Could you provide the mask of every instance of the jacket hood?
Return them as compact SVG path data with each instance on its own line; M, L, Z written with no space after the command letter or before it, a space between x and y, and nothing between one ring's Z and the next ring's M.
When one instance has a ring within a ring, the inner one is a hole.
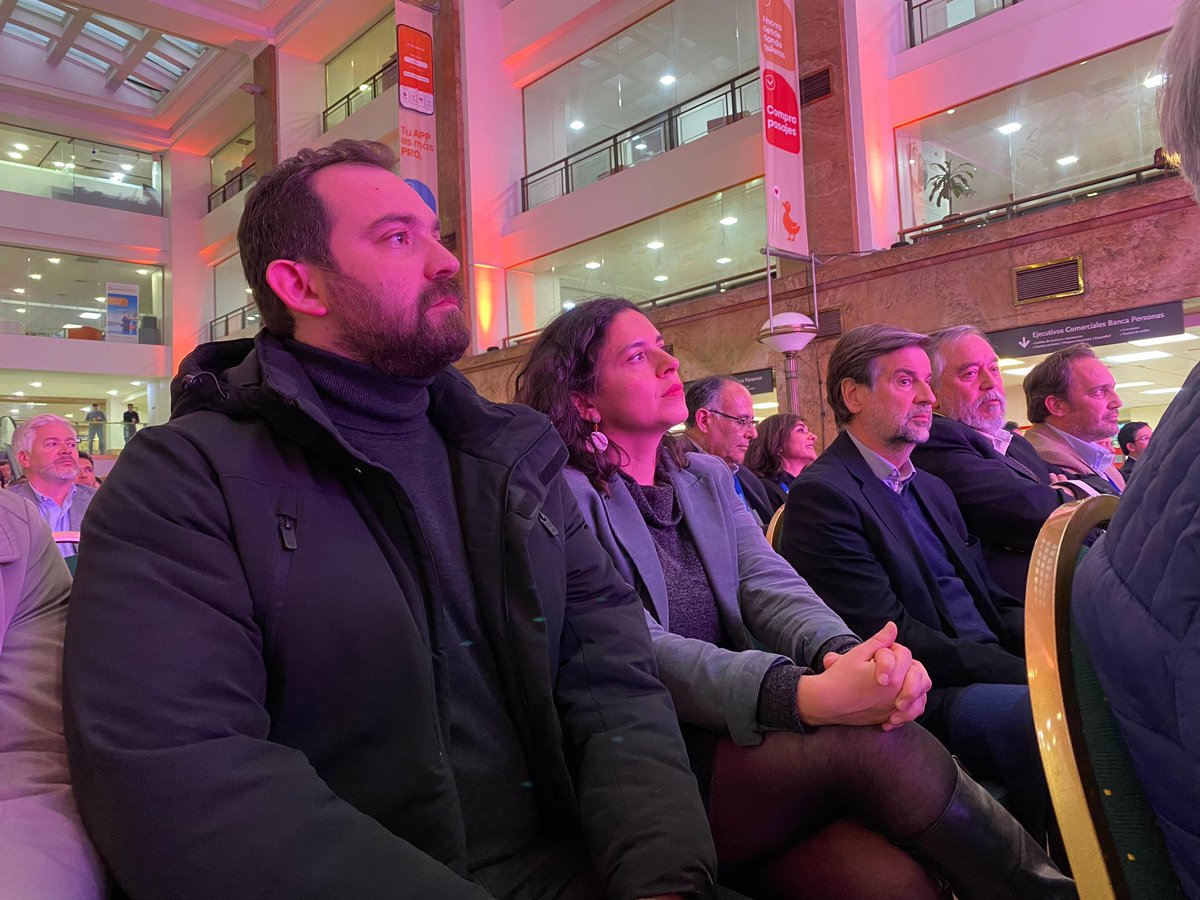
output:
M202 344L184 359L171 387L173 419L205 409L236 418L259 418L309 450L345 451L363 463L372 464L346 442L324 412L315 391L299 363L275 337L263 330L253 338ZM468 380L451 366L436 374L430 386L430 417L448 445L480 458L506 465L533 449L540 448L540 469L561 469L567 454L547 417L523 405L495 403L482 398Z

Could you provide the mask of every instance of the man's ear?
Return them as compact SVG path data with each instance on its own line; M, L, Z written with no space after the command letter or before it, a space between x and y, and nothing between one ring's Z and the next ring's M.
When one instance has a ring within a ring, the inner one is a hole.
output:
M866 394L870 390L868 386L851 378L843 378L839 387L843 402L850 413L856 416L862 412L864 406Z
M591 423L598 424L601 418L600 413L591 398L580 392L571 392L571 399L578 413L583 420Z
M17 451L17 461L22 468L23 469L28 469L31 461L29 453L22 451Z
M696 410L694 417L695 427L700 433L706 435L710 429L713 418L712 414L708 409L700 408Z
M1069 411L1069 405L1064 399L1054 395L1049 395L1044 399L1044 404L1049 414L1055 417L1060 417Z
M324 301L325 293L324 280L317 268L304 263L277 258L267 265L266 280L274 292L292 313L320 318L327 315L329 310Z

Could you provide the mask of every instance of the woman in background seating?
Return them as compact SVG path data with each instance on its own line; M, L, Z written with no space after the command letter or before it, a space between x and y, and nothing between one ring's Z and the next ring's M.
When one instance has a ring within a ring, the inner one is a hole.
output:
M757 425L757 437L751 441L743 464L758 476L771 500L773 512L784 504L791 483L803 469L816 459L816 434L810 431L802 417L792 413L781 413L770 416Z
M917 860L927 860L961 898L1074 898L1074 889L1012 818L959 768L938 741L911 721L922 711L929 677L895 639L894 623L862 644L781 557L774 553L734 491L729 469L720 459L682 451L666 432L688 416L677 363L648 319L624 298L599 298L560 316L541 333L517 379L517 399L549 415L571 456L566 474L587 525L643 599L661 678L672 694L712 827L719 858L733 886L763 898L937 897L946 895Z

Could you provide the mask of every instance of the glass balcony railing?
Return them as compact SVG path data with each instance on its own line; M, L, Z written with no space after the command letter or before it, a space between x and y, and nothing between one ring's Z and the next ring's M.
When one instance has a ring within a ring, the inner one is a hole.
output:
M1020 0L906 0L909 26L909 46L914 47L939 35L974 20L1015 4Z
M233 176L224 184L208 195L208 211L211 212L234 196L250 187L256 182L257 178L254 165L250 165Z
M761 109L758 69L754 69L734 79L540 169L521 179L522 209L528 210L695 140Z
M398 83L398 64L394 58L381 69L344 96L329 106L323 113L323 132L327 132L333 127L346 119L373 100Z
M209 340L215 341L240 331L248 329L257 329L260 325L260 316L256 304L250 303L243 307L225 314L211 321L209 325Z

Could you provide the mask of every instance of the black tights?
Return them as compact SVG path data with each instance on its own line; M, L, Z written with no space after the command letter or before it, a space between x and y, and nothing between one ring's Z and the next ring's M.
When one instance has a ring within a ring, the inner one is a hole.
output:
M796 900L810 897L828 900L888 896L921 900L943 896L935 880L909 854L892 843L916 836L935 822L949 803L957 778L955 763L941 744L920 726L911 724L890 732L868 727L826 726L805 734L771 732L758 747L737 747L727 737L717 742L713 768L709 818L722 868L733 876L730 883L763 900Z

